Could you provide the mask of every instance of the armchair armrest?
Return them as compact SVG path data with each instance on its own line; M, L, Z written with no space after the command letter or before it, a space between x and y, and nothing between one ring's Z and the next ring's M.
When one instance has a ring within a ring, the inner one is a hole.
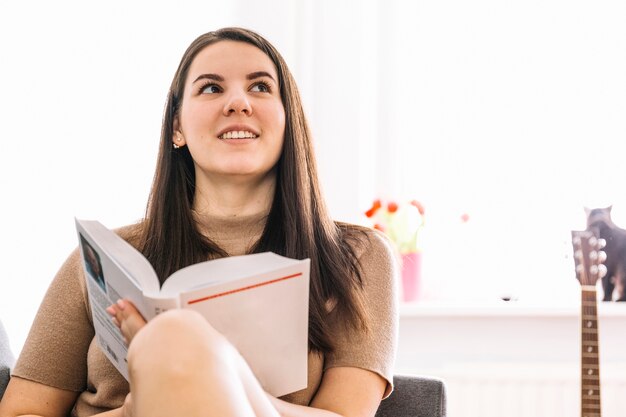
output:
M434 378L418 376L408 376L396 375L394 378L394 390L389 398L383 400L375 417L446 417L446 399L445 386L444 382L438 379Z
M14 363L14 358L10 349L8 338L1 322L0 323L0 400L4 393L6 386L8 383L10 374L10 370Z

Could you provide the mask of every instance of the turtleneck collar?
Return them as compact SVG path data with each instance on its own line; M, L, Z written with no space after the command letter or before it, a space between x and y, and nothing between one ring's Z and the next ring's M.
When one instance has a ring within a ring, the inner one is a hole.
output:
M263 212L241 216L224 216L201 214L193 210L193 215L200 232L232 256L246 254L259 239L267 222L268 212Z

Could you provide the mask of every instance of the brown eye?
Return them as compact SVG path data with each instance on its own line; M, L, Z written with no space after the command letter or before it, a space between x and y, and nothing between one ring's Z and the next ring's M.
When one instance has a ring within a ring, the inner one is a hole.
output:
M200 93L205 94L212 94L219 93L221 90L219 86L215 84L209 84L205 86L204 86L200 89Z
M260 82L256 84L251 88L251 91L256 92L270 92L270 87L267 83L263 82Z

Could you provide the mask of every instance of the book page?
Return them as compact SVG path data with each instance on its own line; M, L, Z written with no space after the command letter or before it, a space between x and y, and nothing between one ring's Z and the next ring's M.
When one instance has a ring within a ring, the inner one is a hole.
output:
M231 258L233 263L221 262L219 268L211 269L212 279L210 286L198 286L194 289L181 294L181 307L195 310L201 313L213 327L225 336L240 352L265 390L275 396L281 396L307 387L308 363L308 311L309 289L309 260L299 261L290 259L286 262L277 261L273 256L250 256ZM266 262L258 262L258 272L242 258L249 258L255 262L263 258ZM203 267L194 269L202 272Z
M100 250L106 253L107 259L117 267L129 280L134 281L134 285L140 288L147 293L158 293L160 286L157 275L148 260L136 249L114 232L110 230L97 221L80 220L76 219L77 231L96 243Z
M120 299L130 299L147 321L151 318L165 305L169 307L173 304L177 305L177 299L169 300L169 306L166 301L144 297L141 285L148 281L148 287L154 287L149 283L155 280L140 279L140 274L154 274L150 265L148 272L141 262L137 263L133 251L139 253L113 232L96 222L88 222L76 220L82 262L88 290L88 294L97 341L102 351L124 377L128 379L128 373L126 360L127 349L120 331L113 323L105 309ZM123 241L126 246L119 243ZM132 251L128 250L127 245Z
M301 262L293 259L281 256L271 252L262 253L222 258L194 264L175 272L166 280L161 289L163 296L172 296L181 292L212 285L228 280L235 280L264 273Z
M124 277L120 280L119 272L106 256L100 247L85 234L79 233L79 244L84 270L93 323L97 341L102 351L124 377L128 380L128 372L126 360L127 349L120 331L113 323L105 309L122 297L121 293L133 293L132 298L142 298L140 289L136 286L134 281L130 281Z

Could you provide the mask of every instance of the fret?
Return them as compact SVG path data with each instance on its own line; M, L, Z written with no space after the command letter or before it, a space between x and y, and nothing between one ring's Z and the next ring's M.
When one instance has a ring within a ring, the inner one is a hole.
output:
M600 379L588 379L582 378L581 381L581 385L583 385L586 387L592 386L599 387Z
M582 306L587 306L591 307L596 308L597 304L596 299L595 301L595 297L593 301L589 300L583 300L582 302Z

